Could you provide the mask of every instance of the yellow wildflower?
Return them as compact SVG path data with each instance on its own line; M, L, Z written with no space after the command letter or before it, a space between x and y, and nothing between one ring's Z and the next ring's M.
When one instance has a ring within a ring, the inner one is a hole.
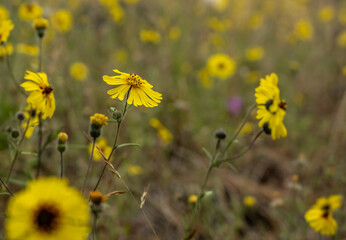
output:
M333 195L327 198L323 197L318 199L314 205L306 212L305 216L305 220L309 223L310 227L314 229L315 231L320 233L323 235L330 236L334 235L338 227L337 223L333 217L333 212L341 206L341 195Z
M19 16L22 20L31 21L41 16L42 14L42 9L38 4L34 2L29 2L31 3L24 3L20 5L19 10Z
M0 6L0 22L5 21L3 20L8 20L9 16L9 13L7 9L1 5Z
M96 142L96 144L100 149L106 158L108 158L112 150L112 147L108 146L106 138L100 137ZM99 161L103 159L101 154L100 153L96 148L93 155L93 160L95 161ZM91 153L92 149L92 144L90 144L89 147L89 154Z
M90 116L90 124L92 125L99 126L103 126L108 125L107 121L108 119L109 118L105 116L105 115L97 113L96 113L92 116Z
M127 101L128 104L133 104L136 106L143 105L147 107L155 107L160 103L163 95L159 93L152 90L153 86L139 76L135 74L131 74L120 72L117 68L114 72L121 75L113 76L106 76L108 75L103 76L103 80L110 85L121 85L106 92L113 97L111 98L117 98L120 100L124 100L126 94L128 94Z
M39 48L35 45L21 44L17 44L17 52L23 54L30 56L38 56L39 52Z
M345 48L346 48L346 30L342 32L341 32L337 38L337 43L340 47Z
M188 202L191 204L195 204L197 202L198 198L199 197L195 194L193 194L188 197Z
M231 21L227 19L223 20L219 19L215 17L213 17L209 19L208 23L211 28L215 31L218 31L223 32L229 29L230 29L231 25Z
M145 43L154 43L156 44L160 42L161 38L161 36L159 32L152 30L146 30L144 29L140 31L140 40Z
M150 121L150 125L158 131L158 134L161 140L163 140L164 143L167 144L171 143L173 138L172 133L165 127L162 124L157 118L151 118Z
M247 135L253 132L254 127L252 123L250 122L246 122L242 129L241 130L239 134L241 136Z
M2 59L7 55L12 55L13 51L13 47L11 43L7 43L6 45L0 45L0 59Z
M113 6L112 7L110 10L110 14L112 15L114 22L119 23L121 23L123 20L125 16L125 13L123 9L120 5L117 4Z
M58 140L59 144L63 144L66 143L67 139L68 141L68 137L67 133L63 132L60 132L58 135Z
M257 201L255 200L257 199L252 196L246 196L245 198L244 196L243 203L246 207L253 207L256 203Z
M0 44L6 43L10 34L10 33L14 27L14 26L11 20L3 20L5 21L0 21Z
M133 176L138 175L140 175L141 174L143 170L142 167L141 167L138 165L128 165L126 168L126 169L128 173L129 174Z
M318 13L318 17L321 22L326 23L330 22L334 17L335 13L334 8L331 6L325 6L321 8Z
M35 73L27 70L27 74L24 77L24 79L29 80L21 84L21 85L25 90L31 92L27 99L27 103L42 114L42 118L45 119L48 117L50 118L53 116L55 109L55 100L53 92L53 88L49 84L47 80L47 75L43 72L39 73Z
M11 239L44 240L48 239L52 240L71 239L86 239L90 231L89 223L90 217L88 204L79 191L69 186L67 180L53 177L42 178L29 182L25 189L17 193L11 198L7 208L7 218L5 224L6 238Z
M298 40L305 41L309 41L312 39L314 32L313 26L311 24L308 20L301 20L296 23L294 31L295 36Z
M62 33L64 33L68 32L71 28L73 20L72 17L71 13L67 10L66 10L63 9L58 11L52 15L51 20L52 24L56 30Z
M70 66L70 75L75 79L78 81L84 81L88 75L89 71L88 67L83 63L81 62L76 62Z
M264 49L260 46L256 46L254 47L253 47L246 49L245 55L247 59L248 60L254 62L262 59L265 53Z
M208 71L211 76L217 77L223 80L234 75L236 67L235 61L227 55L225 54L215 54L208 59L207 65Z

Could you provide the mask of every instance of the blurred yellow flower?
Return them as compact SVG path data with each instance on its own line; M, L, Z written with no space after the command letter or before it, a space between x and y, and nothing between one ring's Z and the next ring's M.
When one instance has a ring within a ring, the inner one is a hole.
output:
M198 78L201 85L205 88L211 88L213 86L213 82L209 75L208 70L205 68L201 69L198 73Z
M138 165L127 165L126 168L127 173L133 176L140 175L143 171L142 167Z
M38 56L39 52L39 48L35 45L21 44L17 44L17 48L16 49L18 53L23 54L30 56Z
M323 235L330 236L335 235L338 225L332 215L335 210L341 207L341 195L333 195L327 198L323 197L318 199L314 205L305 213L305 219L309 224L311 228Z
M106 138L100 137L96 142L96 144L100 149L106 158L108 158L112 150L112 147L110 146L108 146ZM103 159L101 154L100 153L96 148L93 155L93 160L95 161L99 161ZM90 142L89 146L89 150L88 148L89 154L90 154L92 150L92 145Z
M88 75L89 71L88 67L83 63L81 62L74 62L70 67L70 74L75 80L80 81L84 81Z
M247 48L245 52L245 55L248 61L252 61L252 62L260 60L264 57L265 52L263 48L260 46L254 46L256 47Z
M181 34L181 30L178 26L174 26L170 28L169 31L168 35L170 40L174 41L180 38Z
M0 59L2 59L7 55L12 55L13 51L13 47L11 43L6 43L5 45L1 44L0 47Z
M123 9L120 5L114 5L110 10L110 14L112 15L114 22L119 23L121 23L123 20L125 16L125 13Z
M9 16L9 13L7 9L1 5L0 6L0 22L5 21L3 20L8 20Z
M61 9L53 14L51 17L51 21L54 28L58 31L62 33L66 33L67 32L71 29L73 21L73 19L71 13L67 10Z
M161 36L159 32L152 30L150 30L142 29L139 34L140 36L140 40L145 43L154 43L156 44L160 42L161 40Z
M11 31L13 30L14 26L11 20L2 20L4 21L0 21L0 44L6 43L10 34Z
M90 229L89 225L90 215L88 202L77 189L70 187L67 180L54 177L47 177L30 181L24 189L16 193L10 200L8 204L6 213L7 217L5 223L6 239L47 240L76 239L87 239Z
M258 109L256 118L260 120L258 125L263 128L264 132L271 135L273 140L288 136L287 135L287 131L283 121L286 114L286 102L280 99L280 91L277 86L278 82L278 78L276 74L272 73L271 75L268 75L264 78L260 79L260 86L255 89L255 93L256 101Z
M225 42L224 38L217 33L211 33L210 35L209 33L208 39L210 43L217 47L221 47L225 46L226 42Z
M249 28L252 29L257 29L261 27L263 23L264 19L264 17L262 13L261 12L257 12L253 14L249 21Z
M216 54L214 55L213 55L208 59L207 66L208 71L211 76L217 77L223 80L234 75L236 67L236 65L235 61L226 54Z
M308 20L299 20L295 25L294 32L295 36L298 40L305 41L309 41L312 39L314 32L313 26L311 24Z
M344 67L343 65L342 72L343 76L346 76L346 64Z
M139 76L135 74L130 74L121 72L115 68L114 72L121 75L113 76L106 76L108 75L103 76L103 80L110 85L121 85L106 92L113 97L111 98L117 98L120 100L124 100L126 94L128 93L127 103L136 106L143 105L147 107L155 107L160 103L163 95L159 93L152 90L153 86Z
M338 19L340 23L346 25L346 7L344 7L340 9L338 15Z
M243 203L246 207L253 207L256 203L257 202L256 198L255 198L252 196L246 196L245 198L244 196Z
M151 118L150 121L150 125L158 131L158 135L163 142L164 144L168 144L172 142L173 138L172 133L165 127L162 124L157 118Z
M339 34L337 38L337 43L340 47L345 48L346 48L346 30L345 30Z
M30 94L27 99L27 103L42 114L42 118L45 119L48 117L50 118L53 116L55 109L55 100L53 92L53 88L48 84L46 73L42 72L36 73L28 71L24 77L28 81L26 81L20 85L27 91L31 93Z
M252 133L254 128L254 124L250 122L246 122L241 130L239 134L240 136L244 136Z
M26 119L23 123L22 126L22 128L24 131L27 127L27 131L25 135L26 138L30 138L32 135L34 130L39 123L39 118L40 112L35 109L32 108L31 105L27 105L27 106L24 111L24 114Z
M229 0L213 0L212 2L215 9L219 11L224 11L227 7L229 3Z
M42 9L37 3L33 2L28 2L30 3L25 3L21 4L18 11L19 11L19 16L22 20L31 21L41 16L42 14Z
M208 21L208 25L215 31L218 31L223 32L231 28L231 21L229 19L221 20L215 17L210 17Z
M334 8L331 6L325 6L321 8L318 13L318 17L321 22L326 23L331 22L329 21L333 20L335 13Z
M198 198L199 197L195 194L191 194L188 198L188 202L191 204L195 204L197 202Z

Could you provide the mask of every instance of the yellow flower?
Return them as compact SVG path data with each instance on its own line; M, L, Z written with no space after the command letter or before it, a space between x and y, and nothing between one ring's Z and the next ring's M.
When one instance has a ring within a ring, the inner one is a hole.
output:
M36 18L33 23L33 27L38 30L42 30L41 29L43 30L48 28L49 24L47 19L40 17L38 18Z
M128 165L126 168L127 172L131 175L136 176L134 175L139 175L141 174L143 170L141 169L143 168L138 165Z
M0 44L6 43L8 38L10 34L10 33L14 27L14 26L11 20L3 20L5 21L0 21Z
M208 71L211 76L218 77L223 80L234 75L236 67L236 64L234 60L227 55L225 54L215 54L208 59L207 65Z
M42 14L42 9L38 4L33 2L34 3L25 3L20 5L19 10L19 17L23 20L31 21L41 16Z
M49 84L47 80L47 75L43 72L39 73L35 73L27 70L27 74L24 77L24 79L29 80L21 84L24 89L31 93L27 99L27 103L42 114L42 118L45 119L48 117L50 118L53 116L55 109L55 100L53 92L53 88Z
M39 121L39 117L40 113L29 105L27 105L24 111L24 114L26 119L23 123L22 125L22 129L25 130L28 125L28 128L25 134L25 135L26 138L30 138L35 129L38 125ZM28 121L29 119L29 123Z
M0 6L0 22L1 22L8 19L9 17L9 13L7 9L1 5Z
M199 81L204 88L211 88L213 86L213 82L209 75L208 69L204 68L202 69L198 72L198 77Z
M42 178L29 182L25 189L17 193L10 200L7 209L7 219L5 223L6 239L46 240L59 240L63 239L67 240L86 239L89 232L89 207L87 202L82 196L78 190L68 186L67 180L54 177Z
M305 219L309 224L311 228L323 235L329 236L334 235L338 227L337 223L333 217L332 214L336 209L340 208L341 204L341 195L333 195L327 198L323 197L318 199L316 203L305 213Z
M100 137L96 142L96 144L100 149L106 158L108 158L112 150L112 147L109 146L108 147L106 138ZM95 161L99 161L103 159L101 154L100 153L97 149L94 150L93 159ZM90 144L89 147L89 154L91 153L92 149L92 144Z
M344 7L340 9L338 14L338 18L339 22L345 25L346 23L346 7Z
M280 91L277 86L278 82L278 78L276 74L272 73L271 75L268 75L264 78L260 79L260 86L255 89L255 95L258 109L256 118L261 120L259 122L259 127L263 127L264 132L271 135L273 140L288 136L287 135L287 131L285 125L283 124L283 120L286 113L286 103L280 99Z
M159 32L152 30L141 30L140 33L140 40L145 43L154 43L156 44L160 42L161 38L161 36Z
M2 59L7 55L12 55L13 51L13 47L11 43L7 43L6 45L0 45L0 59Z
M301 20L296 23L294 31L295 37L299 40L304 41L308 41L312 39L314 32L313 26L311 24L308 20Z
M39 52L39 48L35 45L21 44L17 44L17 52L23 54L30 56L38 56Z
M256 203L257 201L255 200L257 199L252 196L246 196L245 198L244 196L243 203L244 205L248 207L253 207Z
M264 57L265 52L263 48L260 46L255 46L257 47L253 47L246 49L245 55L247 59L248 60L254 62L260 60Z
M239 134L240 136L244 136L249 134L253 132L254 127L252 123L250 122L246 122L241 130Z
M179 27L175 26L174 26L170 28L168 35L170 40L174 41L180 38L181 34L181 29Z
M68 137L67 133L63 132L60 132L58 135L58 140L59 144L63 144L66 143L67 139L68 141Z
M76 62L70 66L70 75L75 79L79 81L84 81L88 75L89 71L88 67L83 63L81 62Z
M103 126L108 125L107 121L108 119L109 118L105 116L105 115L97 113L96 113L92 116L90 116L90 124L96 126L100 127Z
M67 10L62 10L64 9L57 11L51 18L52 25L54 26L57 31L64 33L68 32L71 28L73 20L72 17L71 13Z
M342 32L341 32L337 38L337 43L340 47L345 48L346 48L346 30Z
M151 118L150 121L150 125L158 131L158 134L161 140L163 140L164 143L167 144L171 143L173 138L172 133L165 127L162 124L157 118Z
M250 19L248 24L251 29L257 29L261 27L263 23L264 19L263 14L261 12L258 12L254 13L252 17Z
M117 98L120 100L124 100L126 94L128 93L127 103L136 106L143 105L147 107L155 107L160 103L163 95L159 93L152 90L153 86L139 76L135 74L130 74L121 72L118 70L114 70L114 72L120 74L116 76L103 76L103 80L110 85L121 85L106 92L113 97L111 98Z
M195 204L197 202L198 198L198 196L194 194L190 195L188 198L188 202L191 204Z
M334 8L331 6L325 6L321 8L318 13L318 17L321 22L326 23L330 22L334 17L335 13Z
M125 13L123 9L120 5L117 4L113 6L112 7L110 10L110 14L112 15L114 22L119 23L121 23L123 20L125 16Z

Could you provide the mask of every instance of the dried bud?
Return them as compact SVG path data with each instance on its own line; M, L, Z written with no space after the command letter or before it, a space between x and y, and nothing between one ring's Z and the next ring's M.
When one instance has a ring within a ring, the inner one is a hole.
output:
M224 130L222 129L217 130L215 133L215 137L220 140L221 140L225 139L227 135L226 134Z
M12 129L11 133L11 137L14 139L18 138L20 134L20 132L16 129Z
M16 118L20 121L22 121L26 118L25 117L24 113L20 111L21 112L17 112L16 114Z
M98 191L94 191L90 193L90 199L92 203L96 205L100 205L101 203L106 201L108 200L108 196L103 195Z

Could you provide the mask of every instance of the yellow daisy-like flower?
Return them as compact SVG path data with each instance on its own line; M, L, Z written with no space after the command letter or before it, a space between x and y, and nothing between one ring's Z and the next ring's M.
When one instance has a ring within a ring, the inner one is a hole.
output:
M78 81L84 81L88 75L89 71L88 67L83 63L81 62L74 62L70 67L70 75L75 79Z
M305 213L305 219L309 224L311 228L323 235L329 236L334 235L338 227L337 223L333 217L332 214L336 209L340 208L341 204L341 195L333 195L327 198L323 197L318 199L316 203Z
M111 98L117 98L120 100L124 100L126 93L130 92L129 93L127 101L128 104L132 104L135 106L143 105L146 107L155 107L161 102L162 98L162 94L159 93L152 90L153 86L139 76L135 74L130 74L121 72L115 68L114 72L120 74L116 76L103 76L103 80L110 85L121 85L106 92L113 97Z
M259 123L259 127L263 127L264 132L271 135L273 140L288 136L287 135L287 131L285 125L283 124L283 120L286 113L286 103L280 99L280 91L277 86L278 82L278 78L276 74L272 73L271 75L268 75L264 78L260 79L260 86L255 89L255 95L258 108L257 113L257 119L260 119Z
M112 147L110 146L108 146L106 138L100 137L96 142L96 144L100 149L104 155L104 156L108 158L112 150ZM102 157L100 153L97 149L94 150L93 159L94 161L98 161L102 160ZM88 149L89 153L90 154L92 150L92 144L90 144Z
M52 24L57 31L64 33L68 32L71 28L73 20L72 17L71 13L67 10L58 10L53 16L52 14L51 20Z
M67 180L53 177L43 178L29 182L25 189L17 193L11 198L7 208L7 212L8 218L5 223L6 239L44 240L85 240L89 232L89 207L87 202L77 190L68 186Z
M265 52L263 48L260 46L255 46L257 47L253 47L246 49L245 55L247 59L248 60L254 62L260 60L264 57Z
M19 8L19 16L22 20L31 21L41 16L42 14L42 8L36 3L23 3L25 4L21 4Z
M140 40L145 43L154 43L156 44L160 42L161 40L161 36L159 32L152 30L146 30L144 29L140 31Z
M14 27L14 26L11 20L7 20L3 21L0 21L0 44L6 43L8 38L10 34L10 33Z
M24 79L29 80L21 84L24 89L31 93L27 99L27 103L42 114L42 118L45 119L48 117L50 118L53 116L55 109L55 100L53 92L53 88L49 84L47 80L47 76L44 72L39 73L35 73L27 70L27 74L24 77Z
M40 112L35 109L33 109L29 104L25 109L24 113L25 115L26 121L22 124L22 128L24 129L28 128L27 129L25 136L26 138L30 138L32 135L34 130L39 123L39 118ZM29 119L29 123L28 121Z
M227 55L225 54L215 54L208 59L207 66L208 71L211 76L218 77L223 80L234 75L236 67L236 64L234 60Z

